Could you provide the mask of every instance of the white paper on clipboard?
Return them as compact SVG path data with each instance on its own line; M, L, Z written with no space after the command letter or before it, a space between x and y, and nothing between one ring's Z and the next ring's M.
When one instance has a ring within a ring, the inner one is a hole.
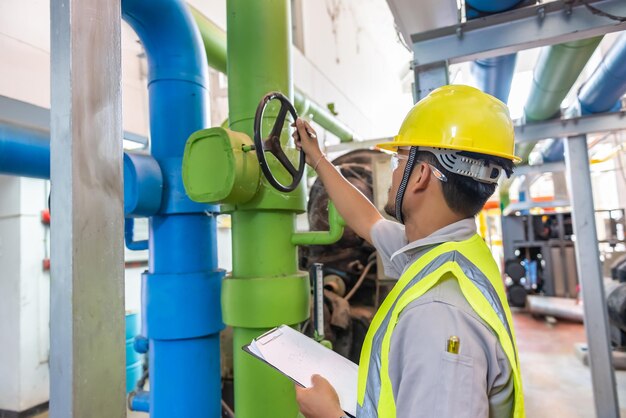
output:
M341 407L346 412L353 416L356 416L358 365L345 358L303 334L284 324L258 337L242 349L265 362L301 385L308 388L312 386L311 377L315 374L321 375L328 380L338 393Z

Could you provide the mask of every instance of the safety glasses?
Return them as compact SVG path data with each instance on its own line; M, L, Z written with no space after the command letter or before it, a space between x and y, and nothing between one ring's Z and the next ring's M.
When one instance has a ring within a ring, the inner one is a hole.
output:
M416 160L416 162L427 164L430 168L433 174L439 181L443 182L447 182L447 177L437 168L433 165L427 162L420 160ZM391 166L392 172L396 170L400 164L400 160L408 160L409 156L408 155L395 153L391 157Z

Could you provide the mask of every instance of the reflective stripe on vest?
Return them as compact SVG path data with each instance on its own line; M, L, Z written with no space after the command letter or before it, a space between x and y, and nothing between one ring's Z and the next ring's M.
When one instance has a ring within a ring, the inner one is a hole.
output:
M359 367L358 398L357 417L395 417L395 403L388 371L388 356L392 332L403 309L438 283L443 277L454 277L458 282L464 296L473 309L492 329L497 335L501 345L512 367L515 393L513 416L517 418L524 417L524 408L520 372L511 317L499 271L488 248L480 236L476 235L465 241L440 244L425 254L406 270L378 310L369 329L362 349Z

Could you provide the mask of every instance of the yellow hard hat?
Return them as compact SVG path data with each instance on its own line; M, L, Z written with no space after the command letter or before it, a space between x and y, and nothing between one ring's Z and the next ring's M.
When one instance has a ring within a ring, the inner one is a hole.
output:
M410 110L393 141L377 144L378 148L395 152L400 147L416 146L420 147L443 148L461 151L466 151L500 157L519 162L521 158L514 156L514 126L507 107L503 102L473 87L462 85L446 85L433 91Z

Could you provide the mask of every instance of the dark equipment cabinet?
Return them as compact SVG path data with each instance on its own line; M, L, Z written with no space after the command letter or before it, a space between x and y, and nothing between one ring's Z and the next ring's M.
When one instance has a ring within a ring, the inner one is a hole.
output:
M527 293L539 293L549 296L568 297L573 298L577 296L578 290L578 280L575 255L575 244L572 238L573 233L571 213L554 213L548 214L502 216L502 229L505 265L505 271L512 281L508 284L511 303L516 306L523 306L526 301L522 289Z

